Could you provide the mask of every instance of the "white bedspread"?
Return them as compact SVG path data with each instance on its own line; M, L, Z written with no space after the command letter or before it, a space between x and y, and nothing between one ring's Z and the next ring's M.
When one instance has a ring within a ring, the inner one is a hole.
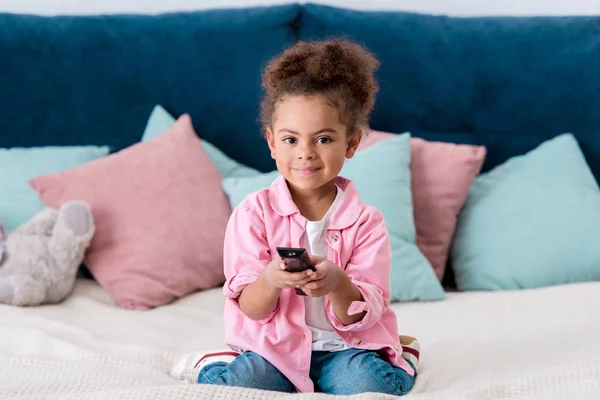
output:
M223 347L222 309L224 301L220 289L197 293L170 305L146 312L127 311L116 308L105 291L92 281L80 281L71 297L60 305L31 308L0 306L0 399L198 399L324 399L334 397L321 394L285 394L246 389L184 384L169 378L170 367L179 353L199 349L218 349ZM422 360L416 386L407 398L474 399L534 398L545 399L600 398L600 282L525 291L484 293L450 293L447 302L395 304L402 333L418 336L422 346ZM382 399L390 396L365 394L351 397L357 399Z

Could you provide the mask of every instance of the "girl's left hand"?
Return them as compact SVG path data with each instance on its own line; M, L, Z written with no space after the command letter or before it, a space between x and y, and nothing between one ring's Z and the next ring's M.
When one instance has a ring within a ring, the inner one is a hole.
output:
M308 296L315 297L322 297L336 290L345 273L339 266L328 260L320 257L311 257L317 271L316 273L310 281L300 287Z

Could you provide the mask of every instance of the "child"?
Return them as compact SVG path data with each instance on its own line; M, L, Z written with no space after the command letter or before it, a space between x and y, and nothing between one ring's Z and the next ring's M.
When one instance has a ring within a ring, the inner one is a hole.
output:
M261 106L261 114L271 154L281 175L269 188L251 194L235 209L228 224L224 247L226 344L234 351L184 356L171 374L177 378L194 382L247 387L287 392L322 392L339 395L373 392L401 395L410 391L415 383L419 344L409 336L401 345L395 313L389 308L391 247L383 216L378 210L362 202L352 182L338 176L346 160L353 157L366 127L378 87L372 75L378 61L360 46L349 42L333 40L324 42L298 43L270 62L263 74L264 95ZM285 263L277 256L277 247L304 247L311 255L317 271L287 272ZM300 288L307 296L296 294L294 288Z

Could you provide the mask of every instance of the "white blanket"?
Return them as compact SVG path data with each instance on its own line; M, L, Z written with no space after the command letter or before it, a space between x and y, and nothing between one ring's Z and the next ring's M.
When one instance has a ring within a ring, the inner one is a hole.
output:
M286 394L246 389L184 384L170 378L169 371L180 352L223 348L222 311L224 300L220 289L199 292L170 305L143 312L126 311L115 307L106 292L94 282L80 281L71 297L60 305L31 308L0 306L0 399L232 399L324 399L334 397L321 394ZM417 336L423 346L420 371L415 388L407 398L432 399L485 399L522 398L557 399L600 398L600 282L524 291L483 293L449 293L449 299L445 302L394 304L402 333ZM391 397L364 393L352 399L386 399Z

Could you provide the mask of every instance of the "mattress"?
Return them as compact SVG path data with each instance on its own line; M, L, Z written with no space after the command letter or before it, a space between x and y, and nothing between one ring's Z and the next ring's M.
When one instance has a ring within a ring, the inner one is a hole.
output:
M197 292L171 304L148 311L128 311L116 307L107 292L93 280L78 280L73 293L61 304L27 308L0 305L0 399L328 399L336 397L317 393L289 394L240 388L185 384L168 376L174 362L181 353L197 350L220 349L224 347L222 311L225 301L220 288ZM394 303L401 333L415 336L421 341L422 355L418 378L413 391L405 398L440 399L491 399L520 398L559 399L600 398L600 283L585 283L519 291L448 293L448 300L437 302ZM349 397L353 399L390 399L390 396L369 393Z

